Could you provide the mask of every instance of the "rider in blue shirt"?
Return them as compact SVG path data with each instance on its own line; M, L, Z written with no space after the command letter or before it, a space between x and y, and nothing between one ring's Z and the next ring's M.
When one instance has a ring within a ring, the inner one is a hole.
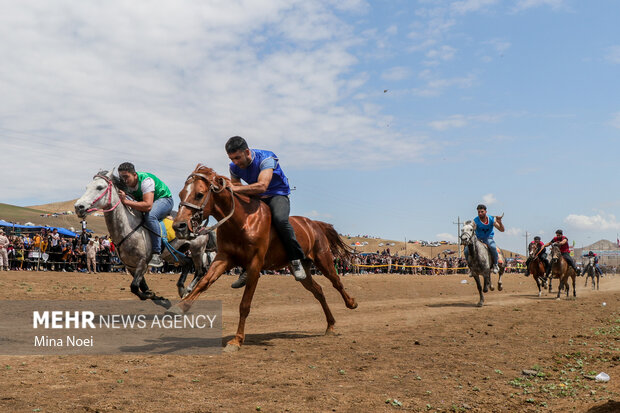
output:
M229 138L225 146L230 161L230 174L234 192L246 195L257 196L268 205L271 211L272 223L282 242L288 258L293 269L293 275L297 281L305 280L306 274L300 261L305 258L304 253L296 238L294 231L289 221L290 207L289 195L290 191L288 180L281 168L278 161L278 157L271 151L256 149L249 149L246 141L240 135ZM239 288L245 285L247 276L244 271L232 285L233 288ZM241 180L245 181L248 185L243 185Z
M502 222L502 217L498 217L487 215L487 207L481 203L477 207L478 216L474 220L476 227L476 234L477 238L488 246L493 260L492 270L494 274L499 272L498 262L499 256L495 242L493 238L494 234L494 228L497 228L500 232L504 232L505 228ZM467 259L468 252L466 248L464 251Z

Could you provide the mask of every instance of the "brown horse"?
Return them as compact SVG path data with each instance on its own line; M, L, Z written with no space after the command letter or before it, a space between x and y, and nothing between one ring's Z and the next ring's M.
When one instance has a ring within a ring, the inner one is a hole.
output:
M534 243L530 243L528 250L530 261L528 269L532 275L536 282L539 291L538 296L540 297L542 293L542 288L546 288L545 266L543 262L538 255L539 245Z
M558 290L557 299L560 299L560 294L563 288L566 287L566 295L568 298L570 287L569 289L568 278L572 277L573 295L576 299L576 277L577 275L573 269L562 255L558 243L553 243L551 246L551 276L549 282L549 293L552 290L551 281L554 277L560 279L560 284Z
M187 311L202 292L206 290L226 271L237 266L244 268L247 273L247 282L240 305L240 317L236 336L227 343L226 351L238 350L245 339L244 328L261 270L276 270L286 267L289 263L283 246L271 223L271 215L269 207L258 199L234 193L234 189L229 179L216 174L212 169L199 164L187 180L179 195L181 200L180 207L173 225L177 236L184 238L193 236L202 222L211 215L219 221L210 230L217 228L217 255L207 273L195 288L179 303L168 311L178 314ZM350 248L342 241L332 225L293 215L289 219L306 257L303 263L307 276L301 283L320 302L327 320L326 335L333 334L335 321L320 285L313 279L309 271L312 262L340 293L347 307L354 310L357 306L356 300L346 292L334 266L334 256L351 260L352 256Z

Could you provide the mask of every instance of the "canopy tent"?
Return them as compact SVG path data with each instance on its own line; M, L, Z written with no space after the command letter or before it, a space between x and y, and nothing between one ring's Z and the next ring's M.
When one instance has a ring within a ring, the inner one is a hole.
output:
M16 224L2 220L0 220L0 227L11 228L13 232L21 232L24 230L32 231L36 231L41 229L45 229L51 231L54 229L57 229L58 233L62 235L76 238L77 234L67 229L61 227L39 226L22 225Z

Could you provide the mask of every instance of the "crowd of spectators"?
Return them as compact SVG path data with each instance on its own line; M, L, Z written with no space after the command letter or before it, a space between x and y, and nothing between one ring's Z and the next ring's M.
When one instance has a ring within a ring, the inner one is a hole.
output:
M41 232L6 235L0 232L0 248L6 252L6 261L0 253L0 268L7 270L59 271L64 272L107 272L123 270L113 244L107 235L102 237L92 236L84 229L78 237L65 237L59 234L55 228L51 231L42 228Z
M49 231L44 229L39 233L26 233L6 236L0 229L0 270L19 270L78 272L91 273L125 271L116 251L114 244L107 235L101 237L93 236L84 229L77 237L64 237L55 230ZM370 274L393 273L420 275L468 274L467 264L464 258L444 255L431 258L421 256L417 253L410 255L395 255L388 248L380 252L356 254L351 260L336 260L335 265L339 274ZM523 272L523 264L513 260L508 263L506 272ZM157 272L175 272L179 270L167 263L162 269L156 269ZM264 273L279 274L286 274L288 270L284 269L279 272L268 271Z

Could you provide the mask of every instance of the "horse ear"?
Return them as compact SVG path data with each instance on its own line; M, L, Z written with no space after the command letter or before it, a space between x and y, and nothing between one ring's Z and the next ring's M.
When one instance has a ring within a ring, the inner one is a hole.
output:
M114 166L106 175L107 177L111 179L114 174L114 172L116 168Z

